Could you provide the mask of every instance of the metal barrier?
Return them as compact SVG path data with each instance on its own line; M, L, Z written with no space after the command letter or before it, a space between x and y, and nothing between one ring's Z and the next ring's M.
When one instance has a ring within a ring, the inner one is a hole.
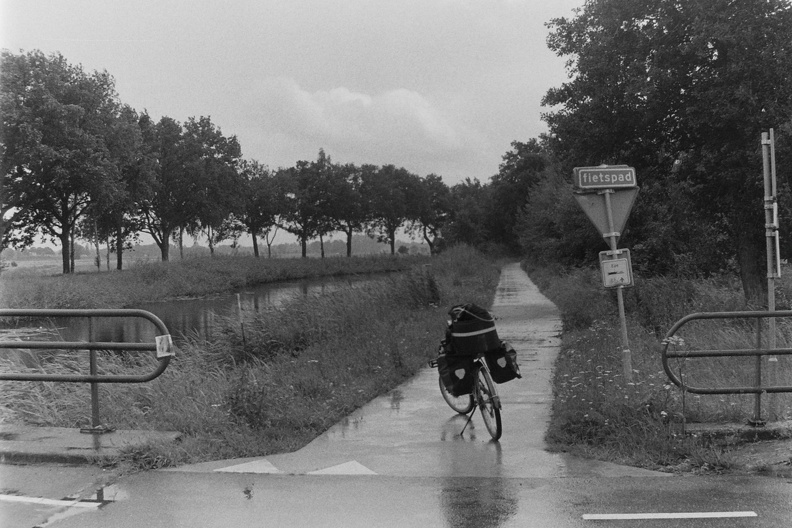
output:
M126 309L0 309L0 318L12 317L47 318L89 318L89 332L88 341L46 341L0 340L0 349L63 350L89 350L89 375L73 374L12 373L0 372L0 380L19 381L83 382L91 384L92 418L92 427L80 429L84 432L95 433L108 432L114 430L101 424L99 418L98 383L141 383L153 380L164 372L175 353L171 338L165 325L157 316L144 310ZM154 343L94 342L93 321L97 318L142 318L152 323L158 332ZM96 351L110 351L155 352L158 363L157 368L148 374L134 375L103 375L98 373Z
M663 367L669 379L684 391L697 394L755 394L754 418L749 422L755 425L765 425L761 417L761 394L766 393L777 393L792 392L792 386L766 386L762 384L762 364L761 357L766 356L775 356L792 355L792 348L762 347L762 320L766 318L777 318L792 317L792 311L742 311L738 312L707 312L691 314L679 320L668 332L663 342L662 361ZM704 319L756 319L756 347L751 349L715 350L693 350L669 351L669 345L678 343L680 339L676 335L680 328L691 321ZM669 359L704 358L706 357L755 357L754 382L752 386L712 388L689 386L672 371L669 364Z

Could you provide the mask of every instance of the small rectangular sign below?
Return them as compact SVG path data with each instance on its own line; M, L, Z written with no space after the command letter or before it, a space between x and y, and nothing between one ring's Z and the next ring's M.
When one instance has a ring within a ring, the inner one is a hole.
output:
M628 249L612 251L603 251L599 255L604 288L624 287L633 285L631 261Z

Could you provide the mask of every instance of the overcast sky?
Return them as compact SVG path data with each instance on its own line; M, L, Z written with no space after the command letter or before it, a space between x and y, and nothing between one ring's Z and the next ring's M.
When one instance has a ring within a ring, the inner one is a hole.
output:
M438 173L450 186L469 176L487 182L514 140L525 141L545 131L540 102L547 90L567 80L563 60L547 50L545 21L571 14L584 0L182 0L0 0L0 47L16 53L36 49L62 53L70 63L81 64L87 71L106 70L114 76L121 101L158 119L165 114L181 122L207 114L226 136L237 135L245 158L257 160L273 168L293 166L297 160L314 160L322 147L334 162L394 164L422 176Z

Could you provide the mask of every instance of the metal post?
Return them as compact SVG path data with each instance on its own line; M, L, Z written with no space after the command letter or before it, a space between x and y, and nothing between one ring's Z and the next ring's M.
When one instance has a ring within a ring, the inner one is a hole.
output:
M99 406L98 383L92 381L90 384L91 393L92 415L91 425L94 430L99 429L101 424L99 413ZM89 351L90 365L90 375L95 376L97 372L96 351L92 349ZM89 342L94 342L93 318L89 318Z
M780 273L779 236L778 211L774 151L774 132L771 128L769 134L763 131L761 139L763 163L765 223L766 233L767 281L767 307L770 312L775 311L775 281ZM769 318L769 339L768 347L772 350L776 350L776 325L775 318ZM770 385L775 383L777 359L775 356L768 356L768 374Z
M236 296L238 308L238 313L240 324L242 341L243 343L243 348L246 348L246 338L244 326L244 321L243 317L241 301L241 297L239 293L237 293Z
M632 383L632 374L631 353L629 347L623 292L624 287L620 285L616 289L622 337L622 346L621 355L624 379L628 383ZM608 225L608 231L607 235L611 252L611 259L614 260L618 258L617 253L617 239L619 234L615 232L614 227L613 215L610 195L614 192L611 188L602 191L605 201Z
M115 429L106 426L101 423L99 404L99 383L94 381L90 381L91 401L91 427L81 429L81 433L88 433L96 435L100 435L106 433L111 432ZM98 374L96 350L90 348L89 353L89 369L91 377ZM89 316L89 334L88 339L89 343L94 343L94 318Z
M91 381L92 420L92 426L94 429L98 428L101 424L99 413L99 406L98 383ZM96 351L92 349L90 352L90 375L95 376L97 372ZM89 342L94 342L93 318L89 318Z
M760 427L765 425L765 421L761 417L761 392L757 392L755 395L754 412L754 417L748 422L755 427ZM761 356L757 355L755 359L755 386L758 390L762 385L762 365ZM761 327L762 329L762 318L757 318L757 350L761 350L762 346Z
M762 136L764 186L764 198L766 241L767 278L768 294L768 311L775 311L775 268L776 261L774 254L778 227L775 222L777 208L773 182L771 175L769 159L769 146L771 142L767 133L763 131ZM769 337L770 348L775 349L775 319L770 317L769 326L770 330Z

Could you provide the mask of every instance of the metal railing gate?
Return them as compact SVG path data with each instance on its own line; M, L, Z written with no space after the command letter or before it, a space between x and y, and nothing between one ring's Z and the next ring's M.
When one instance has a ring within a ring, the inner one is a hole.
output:
M762 330L762 321L766 318L772 321L778 318L792 317L792 311L742 311L738 312L705 312L691 314L679 320L668 332L663 342L662 361L663 367L669 379L684 391L696 394L755 394L754 417L748 422L759 427L766 423L761 416L761 398L763 393L779 393L792 392L792 386L769 386L763 384L762 357L792 355L792 348L763 347ZM680 341L676 334L684 325L691 321L705 319L756 319L756 347L749 349L715 350L669 350L669 346ZM670 367L668 359L701 358L706 357L755 357L754 372L754 383L750 386L726 387L699 387L687 385Z
M102 424L99 413L98 384L103 383L143 383L155 379L164 372L175 353L171 338L165 325L157 316L144 310L128 309L0 309L0 318L87 318L89 322L88 341L46 341L0 340L0 349L61 350L89 350L89 374L79 374L13 373L0 372L0 380L17 381L38 381L84 383L89 383L91 387L91 427L81 429L82 432L99 434L114 430ZM154 342L139 343L119 342L94 342L94 320L98 318L142 318L153 324L157 332ZM155 352L158 363L156 368L147 374L133 375L107 375L98 373L97 360L97 351L142 352Z

